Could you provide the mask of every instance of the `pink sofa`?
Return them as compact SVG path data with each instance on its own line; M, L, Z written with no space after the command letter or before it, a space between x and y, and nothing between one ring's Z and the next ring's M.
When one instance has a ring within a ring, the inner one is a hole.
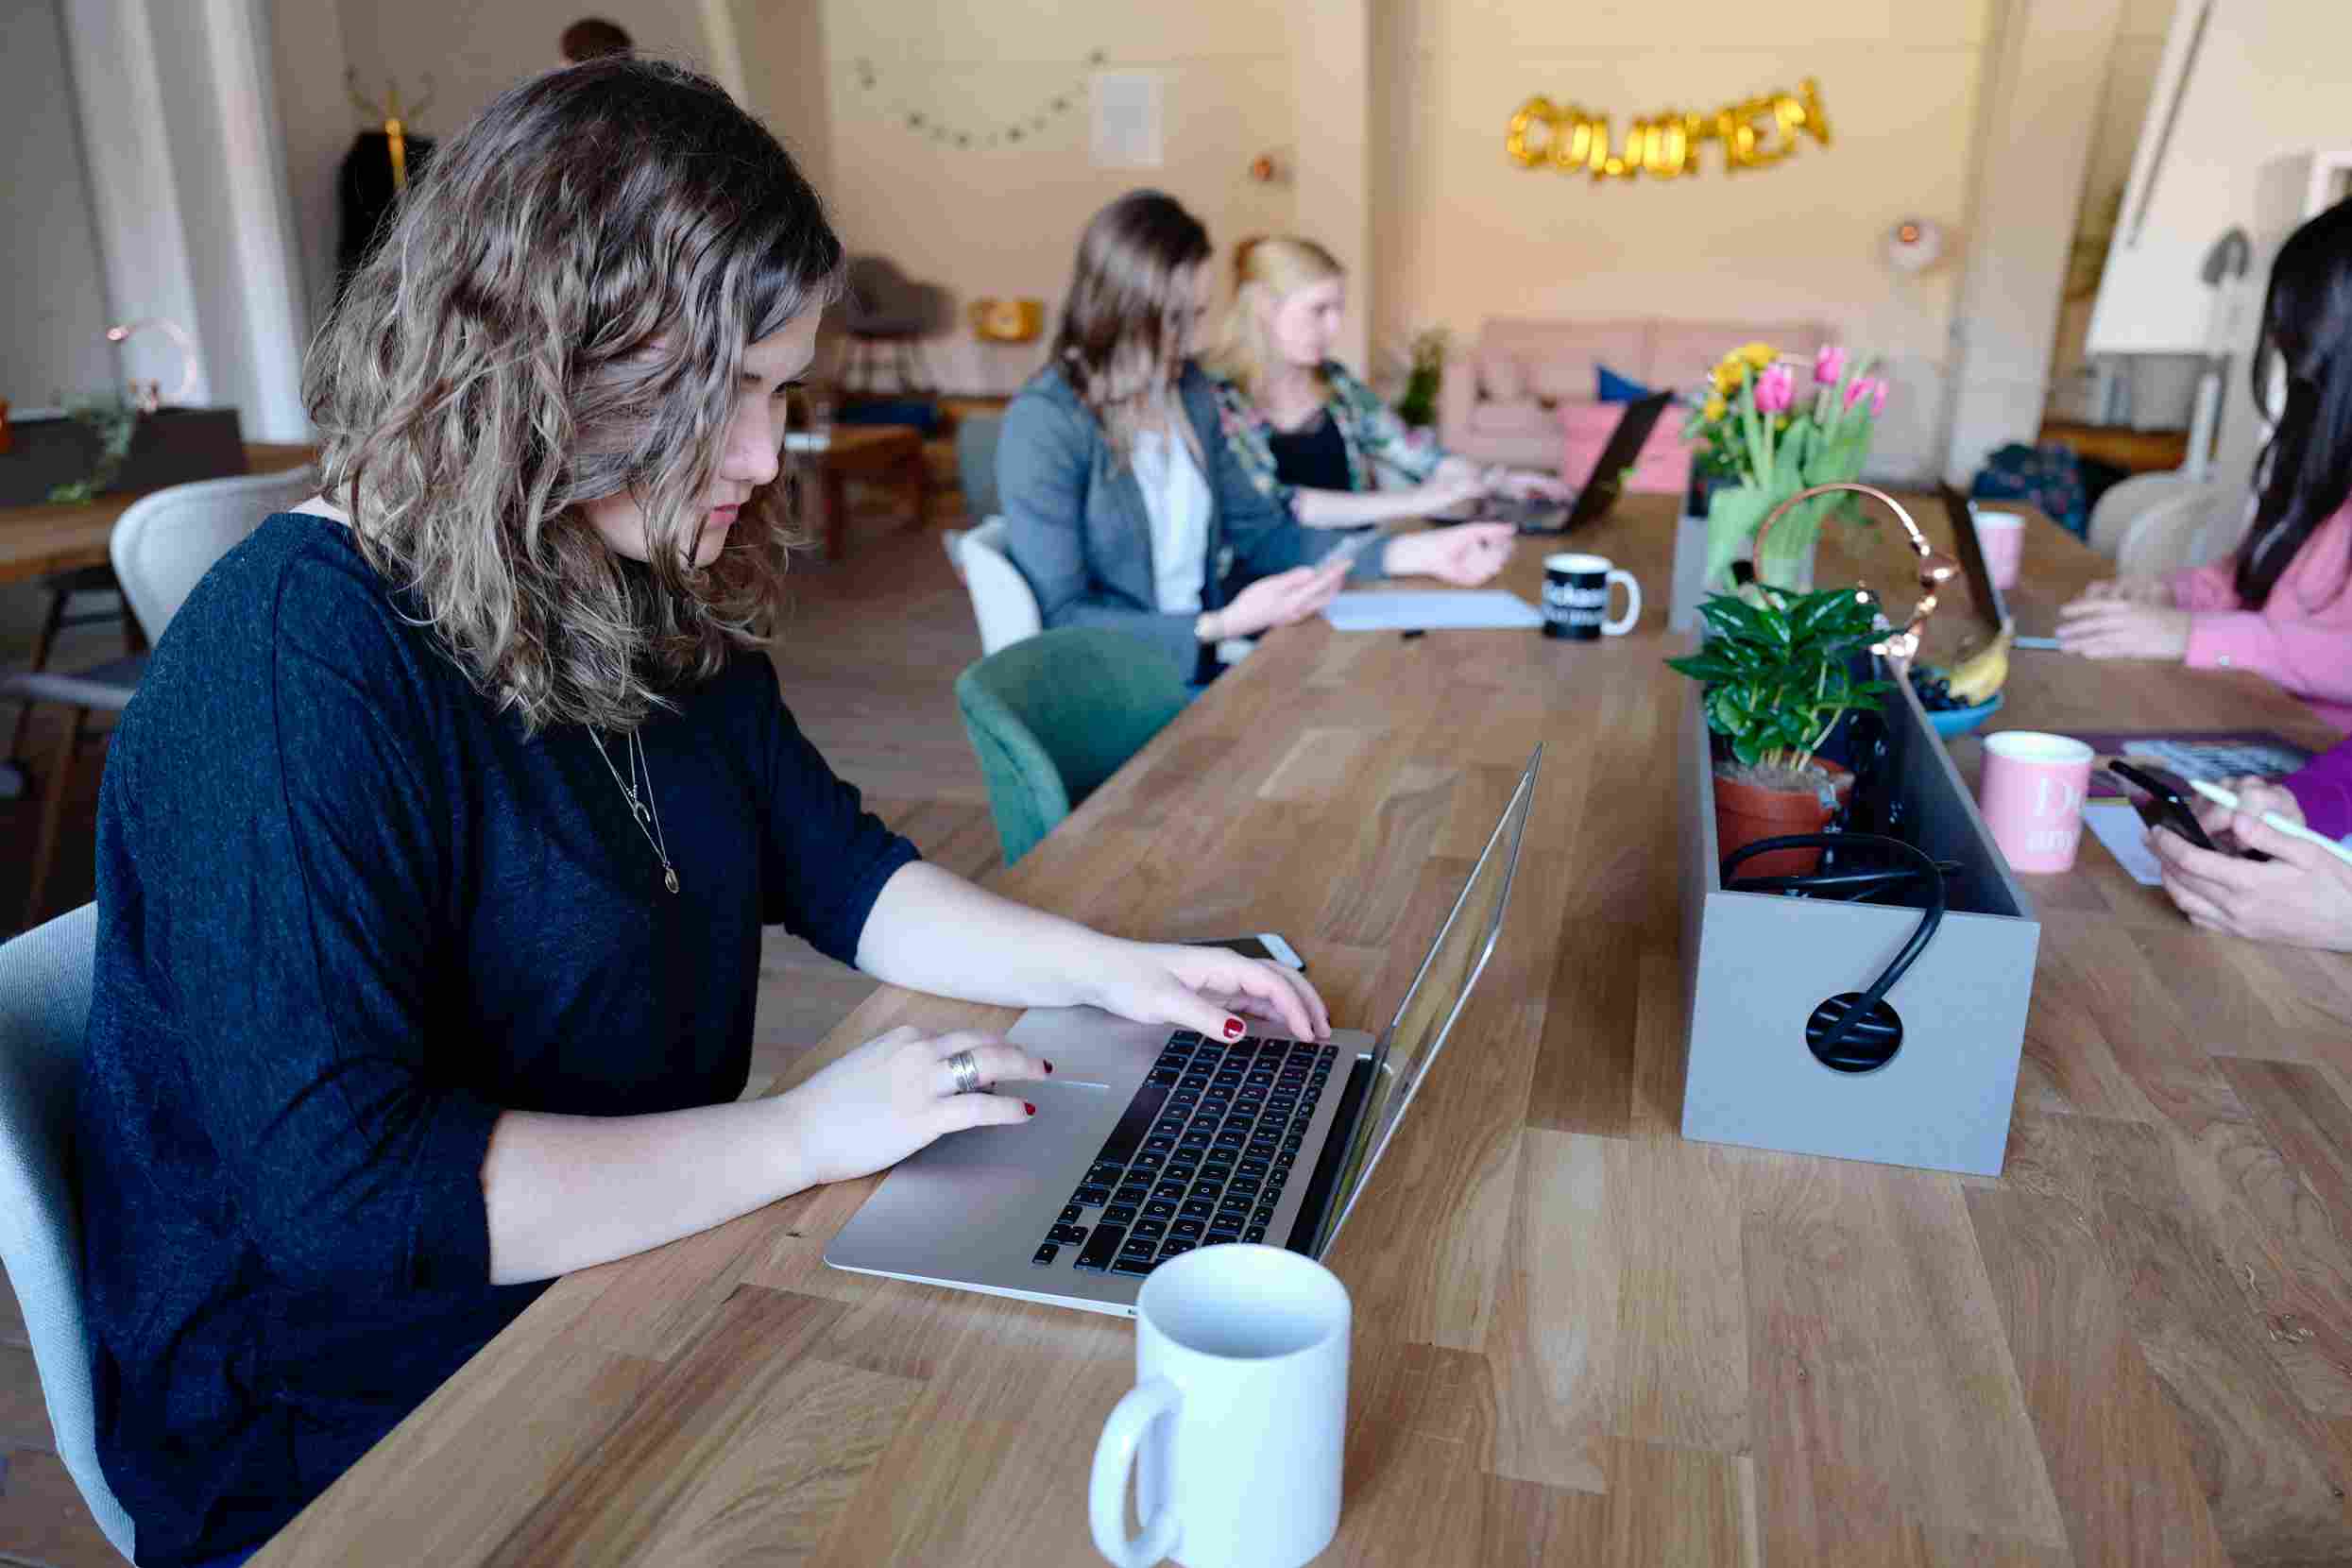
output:
M1482 462L1559 470L1572 438L1591 418L1569 418L1569 411L1597 401L1597 366L1654 389L1688 393L1728 349L1763 339L1791 357L1807 361L1833 335L1820 324L1681 322L1632 318L1606 320L1489 320L1472 344L1457 347L1448 356L1440 397L1439 436L1445 450ZM1670 411L1644 449L1643 469L1659 485L1673 467L1667 449L1679 450L1681 418Z

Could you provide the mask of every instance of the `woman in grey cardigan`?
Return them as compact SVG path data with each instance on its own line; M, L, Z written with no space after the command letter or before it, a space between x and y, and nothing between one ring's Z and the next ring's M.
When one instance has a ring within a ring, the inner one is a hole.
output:
M1084 231L1050 361L1010 405L998 451L998 476L1011 555L1035 592L1046 625L1110 625L1155 642L1196 680L1215 673L1218 644L1306 619L1328 603L1351 571L1336 535L1304 529L1249 480L1222 437L1211 381L1185 356L1211 288L1207 230L1169 196L1139 190L1099 212ZM1389 539L1352 560L1355 576L1424 574L1467 587L1488 580L1507 560L1513 537L1508 524L1471 524Z

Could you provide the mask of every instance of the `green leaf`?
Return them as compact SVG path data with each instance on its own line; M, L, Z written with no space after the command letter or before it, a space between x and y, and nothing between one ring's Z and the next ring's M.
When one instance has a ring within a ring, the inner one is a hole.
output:
M1769 505L1766 492L1755 486L1719 486L1709 496L1708 540L1704 584L1719 588L1729 585L1730 566L1742 545L1751 538Z

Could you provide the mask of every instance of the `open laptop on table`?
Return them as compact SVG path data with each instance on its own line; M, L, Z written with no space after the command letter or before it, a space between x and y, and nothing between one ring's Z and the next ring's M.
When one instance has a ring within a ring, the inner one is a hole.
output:
M1534 500L1491 499L1481 504L1477 515L1514 522L1522 535L1557 536L1568 534L1598 520L1612 507L1622 492L1624 475L1638 463L1644 445L1672 400L1672 393L1657 392L1624 406L1616 425L1572 504Z
M1009 1037L1057 1064L1053 1078L1022 1086L1040 1109L1033 1121L948 1134L901 1163L827 1249L826 1263L836 1268L1131 1317L1142 1281L1158 1263L1211 1241L1263 1241L1319 1258L1329 1247L1438 1055L1499 938L1542 751L1539 745L1389 1028L1380 1036L1341 1029L1323 1046L1264 1033L1229 1045L1084 1009L1030 1010Z

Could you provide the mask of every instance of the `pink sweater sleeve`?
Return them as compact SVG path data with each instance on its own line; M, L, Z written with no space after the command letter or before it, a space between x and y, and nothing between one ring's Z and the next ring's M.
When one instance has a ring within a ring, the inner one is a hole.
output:
M2352 602L2316 617L2305 618L2240 610L2195 613L2185 661L2191 668L2224 668L2255 671L2295 695L2337 705L2352 705Z
M2222 560L2174 573L2169 580L2175 606L2196 612L2237 609L2240 604L2234 582L2235 556L2225 556Z
M2274 587L2262 610L2239 609L2234 591L2213 608L2203 607L2192 596L2209 590L2209 572L2227 586L2232 566L2227 560L2173 578L2176 602L2193 612L2186 661L2190 667L2245 669L2263 674L2287 690L2308 700L2338 705L2352 704L2352 590L2346 588L2347 545L2352 543L2352 505L2339 510L2310 537Z

